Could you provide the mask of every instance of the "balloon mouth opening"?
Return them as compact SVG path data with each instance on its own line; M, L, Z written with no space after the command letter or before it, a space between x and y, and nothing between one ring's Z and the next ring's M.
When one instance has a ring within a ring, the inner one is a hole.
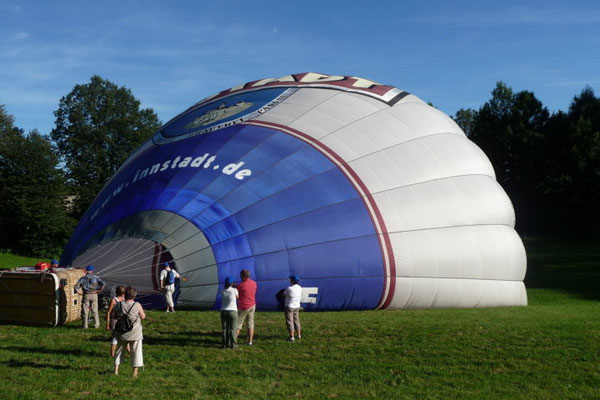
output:
M97 273L107 284L107 292L114 289L117 285L134 286L138 291L138 300L147 308L159 309L166 305L164 292L161 288L161 272L165 271L163 264L167 263L182 276L176 281L174 299L181 307L207 309L212 308L216 301L219 281L216 263L212 248L203 232L187 219L177 214L162 210L147 210L132 215L111 224L95 234L69 265L76 267L84 267L89 264L94 264Z

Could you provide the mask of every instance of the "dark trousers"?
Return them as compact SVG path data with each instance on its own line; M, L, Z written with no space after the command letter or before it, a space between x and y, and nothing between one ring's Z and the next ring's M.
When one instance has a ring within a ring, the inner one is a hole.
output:
M222 343L223 347L227 347L232 348L238 347L236 337L237 325L238 319L238 315L237 311L228 311L222 310L220 316L221 316L222 330Z

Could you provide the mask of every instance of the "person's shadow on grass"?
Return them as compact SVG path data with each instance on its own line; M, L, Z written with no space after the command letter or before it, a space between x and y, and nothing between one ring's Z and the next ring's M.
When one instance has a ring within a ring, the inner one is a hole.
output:
M12 351L20 353L37 354L67 355L76 356L96 357L100 354L97 352L89 350L84 350L76 348L74 349L54 348L34 347L11 346L1 346L0 350L5 350Z
M31 361L19 361L12 359L2 363L9 367L18 368L23 368L23 367L39 369L48 368L58 370L64 370L71 369L71 367L66 365L55 364L43 363L39 363Z

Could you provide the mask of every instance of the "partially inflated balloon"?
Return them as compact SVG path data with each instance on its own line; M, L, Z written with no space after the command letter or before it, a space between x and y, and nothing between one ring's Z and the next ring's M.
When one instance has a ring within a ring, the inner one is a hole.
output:
M93 263L106 282L135 285L148 303L161 306L162 298L158 297L160 264L171 260L185 280L180 281L179 305L216 309L220 304L219 292L226 277L238 277L241 269L248 269L258 284L257 301L258 309L277 309L276 293L288 285L290 274L299 275L303 289L302 306L307 309L335 310L388 308L471 307L527 304L523 281L526 265L525 249L514 229L514 213L511 202L495 179L493 168L484 153L472 143L450 118L404 91L356 77L304 73L246 83L202 100L164 125L149 141L140 147L108 182L83 217L60 261L77 267Z

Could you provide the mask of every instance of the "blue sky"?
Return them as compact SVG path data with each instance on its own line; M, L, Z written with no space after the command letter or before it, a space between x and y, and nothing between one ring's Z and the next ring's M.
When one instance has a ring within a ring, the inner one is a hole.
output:
M95 74L130 89L145 107L153 108L164 123L200 99L243 82L309 71L337 75L355 75L409 91L452 116L460 108L478 108L488 99L497 81L504 81L515 90L530 90L552 111L567 109L572 98L588 84L600 96L600 1L326 1L127 1L32 1L0 0L0 102L15 119L16 125L28 131L35 128L46 135L54 126L53 111L57 109L60 98L70 92L76 84L85 84Z

